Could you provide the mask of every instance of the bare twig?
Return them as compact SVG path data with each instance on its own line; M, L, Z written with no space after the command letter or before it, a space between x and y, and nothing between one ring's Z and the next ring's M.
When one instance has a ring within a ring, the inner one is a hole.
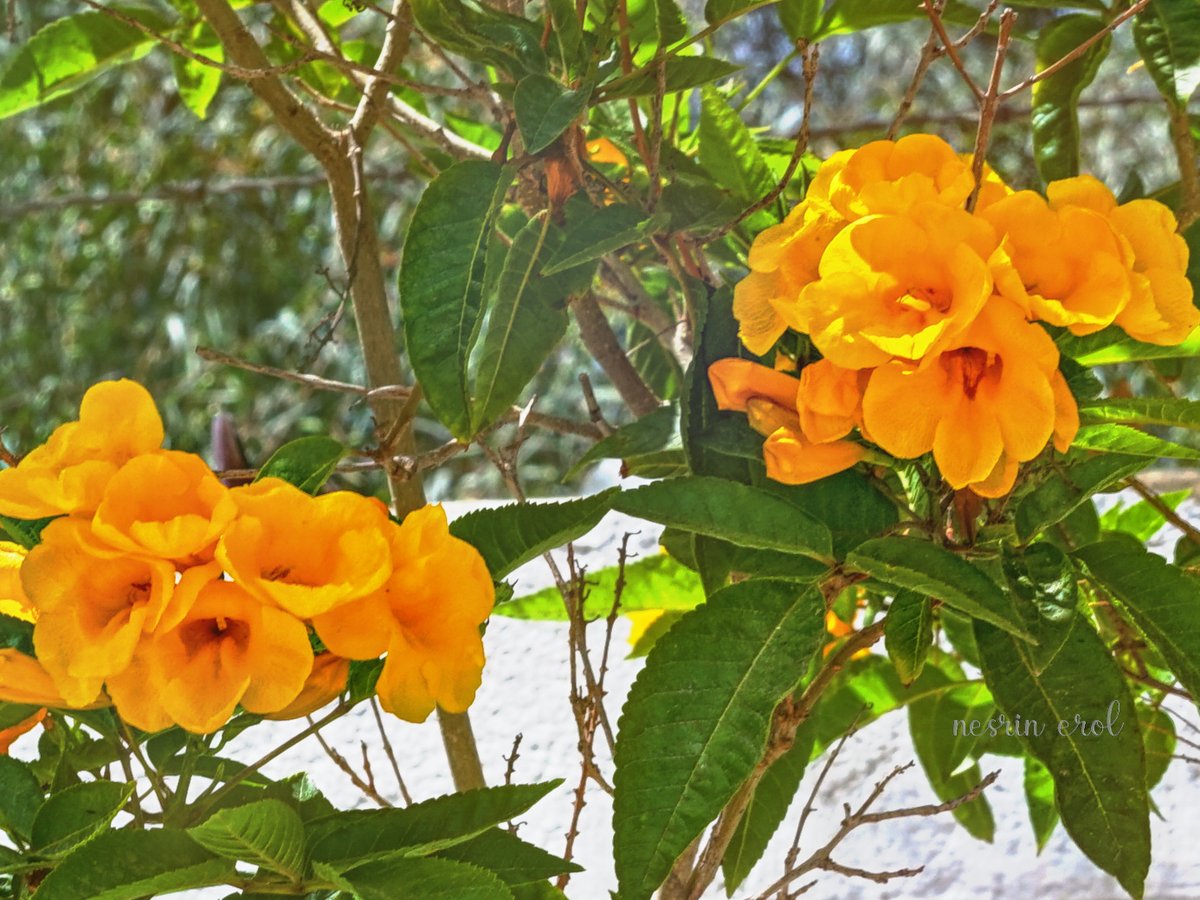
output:
M398 785L399 790L406 805L411 805L413 801L402 776L394 750L385 727L376 697L372 696L369 701L385 753L391 766Z
M515 766L517 761L520 757L519 750L523 737L523 733L517 733L514 738L510 754L504 757L506 765L504 779L504 783L510 785L515 773Z
M986 155L990 140L991 131L999 101L999 84L1011 37L1012 30L1016 20L1016 13L1007 8L1000 16L999 32L991 76L986 93L983 97L977 133L973 152L972 167L974 186L966 204L967 211L973 211L981 191Z
M590 420L596 427L602 435L606 436L616 431L605 419L596 397L590 378L586 373L580 373L578 377L584 397L585 404Z
M1180 174L1181 196L1177 214L1178 228L1181 233L1185 231L1200 218L1200 173L1197 168L1196 142L1191 130L1191 120L1186 104L1172 104L1170 106L1170 131Z
M327 743L310 716L307 720L313 729L312 733L325 753L334 764L349 777L351 781L363 794L383 807L390 807L394 805L381 795L374 786L373 779L367 780L360 776L338 751ZM364 762L366 758L364 742L363 746Z
M978 100L982 102L984 94L965 67L957 51L959 45L949 37L947 32L937 3L932 0L922 0L922 6L930 20L933 28L936 32L946 53L949 57L967 85Z
M1181 531L1188 539L1194 543L1200 544L1200 531L1167 504L1153 491L1149 487L1136 477L1130 477L1127 482L1132 489L1137 493L1169 523Z

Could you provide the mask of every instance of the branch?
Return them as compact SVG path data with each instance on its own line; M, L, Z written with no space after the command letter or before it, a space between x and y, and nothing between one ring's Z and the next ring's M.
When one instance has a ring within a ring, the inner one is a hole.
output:
M969 212L974 210L981 190L986 153L989 145L991 130L1000 99L999 90L1000 79L1007 54L1012 30L1016 20L1016 13L1009 9L1005 9L1000 18L999 33L992 71L986 93L983 97L977 133L973 151L972 166L974 185L965 207Z
M575 298L572 304L583 341L589 352L609 377L625 402L636 416L640 418L659 408L660 402L627 357L595 297L590 291Z
M1191 130L1191 121L1186 104L1178 105L1171 103L1170 108L1170 131L1180 174L1181 196L1177 216L1179 233L1185 232L1200 216L1200 173L1197 169L1196 143Z

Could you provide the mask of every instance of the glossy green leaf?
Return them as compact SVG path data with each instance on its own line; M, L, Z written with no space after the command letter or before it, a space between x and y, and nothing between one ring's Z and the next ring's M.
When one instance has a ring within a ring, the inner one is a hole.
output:
M492 161L467 160L443 171L429 184L416 207L407 234L399 277L399 288L408 355L425 396L438 419L460 438L470 438L468 359L475 342L483 310L484 258L496 214L515 172Z
M238 876L231 861L215 856L192 840L185 832L166 828L153 830L120 830L99 835L67 856L46 877L38 889L38 900L129 900L220 884Z
M505 829L493 828L470 840L438 852L437 857L470 864L490 871L511 887L541 882L564 873L582 871L582 866L567 861L523 840Z
M714 477L690 476L656 482L618 495L613 499L613 508L636 517L756 548L781 551L827 559L832 552L831 537L827 528L815 519L768 491Z
M10 58L0 77L0 119L25 111L75 90L111 66L140 58L154 48L155 40L132 26L99 12L89 11L59 18L37 32ZM166 27L165 21L144 9L117 5L118 11L160 31Z
M737 112L719 91L706 87L702 92L701 113L699 129L699 161L716 183L748 204L755 202L771 192L776 187L776 180L748 129Z
M1101 454L1058 469L1017 502L1015 517L1018 536L1023 540L1030 540L1044 529L1065 519L1094 494L1109 488L1146 467L1150 462L1149 458L1114 454Z
M916 593L904 591L897 594L890 605L885 622L885 646L902 682L909 685L920 675L932 643L933 634L931 600Z
M37 812L43 802L43 792L39 781L27 763L5 755L0 755L0 829L17 835L26 840L30 838L33 823Z
M1098 866L1116 877L1130 894L1140 898L1150 858L1150 838L1144 752L1133 704L1125 680L1105 645L1082 615L1073 615L1059 625L1058 654L1036 666L1030 659L1028 647L985 622L975 622L976 639L981 655L985 679L1000 709L1012 720L1017 716L1038 726L1019 730L1018 738L1046 766L1055 781L1055 798L1064 827L1080 849Z
M1145 500L1141 500L1127 508L1120 500L1106 511L1100 521L1103 528L1109 531L1121 531L1130 535L1143 544L1148 541L1166 524L1165 515ZM1191 496L1191 489L1185 489L1158 496L1158 500L1169 509L1175 510L1181 502ZM1084 546L1083 542L1076 546Z
M1200 329L1182 343L1175 345L1160 345L1136 341L1115 325L1099 332L1079 338L1068 334L1057 337L1056 341L1062 353L1087 366L1107 365L1142 360L1182 358L1190 358L1200 355Z
M518 816L559 785L561 780L536 784L504 785L443 796L402 808L341 812L309 824L309 841L312 860L340 870L366 861L397 856L420 856L443 850L471 839L497 825Z
M761 485L826 525L832 534L834 554L839 560L861 543L884 532L898 520L897 507L881 493L867 476L855 471L845 471L806 485L783 485L765 478Z
M1200 580L1167 562L1161 557L1129 542L1121 541L1104 541L1081 549L1075 554L1101 586L1117 599L1135 623L1153 643L1176 676L1193 698L1200 697L1200 618L1197 614L1197 598L1200 594Z
M1150 0L1146 7L1135 16L1133 27L1134 41L1149 73L1160 91L1173 105L1184 107L1200 83L1200 6L1192 0Z
M1086 422L1104 421L1129 425L1148 425L1171 426L1200 430L1200 401L1178 398L1147 397L1143 398L1103 398L1081 405L1079 412L1082 419Z
M697 575L665 554L656 554L647 558L630 562L624 568L625 583L620 596L620 612L656 609L687 611L702 603L705 596ZM547 621L565 621L567 616L562 597L557 587L551 587L497 606L495 614L512 618ZM614 605L616 582L621 570L616 565L593 572L589 571L586 579L588 594L582 611L585 618L591 620L607 617Z
M547 259L540 272L547 276L598 259L606 254L623 248L643 238L647 233L660 225L663 220L663 216L649 217L630 206L615 203L607 206L595 207L585 200L577 201L573 198L567 204L567 219L561 243Z
M31 827L31 846L39 855L52 856L63 853L85 842L106 828L133 793L134 785L99 780L73 785L50 796L39 809Z
M674 861L720 811L761 758L775 705L795 686L824 637L824 604L818 592L787 582L750 580L725 588L677 623L655 646L631 690L621 716L615 758L614 849L621 896L632 900L649 897L667 875Z
M1054 797L1054 780L1046 766L1033 756L1027 756L1024 761L1024 771L1023 786L1030 820L1039 854L1043 851L1059 821L1059 816Z
M721 59L699 56L672 56L667 58L663 83L668 94L718 81L740 71L741 67ZM603 86L604 100L624 99L655 94L659 88L659 79L653 67L649 70L637 71L615 79Z
M1109 49L1112 38L1105 36L1055 73L1034 84L1032 91L1032 112L1031 119L1035 161L1043 182L1076 176L1079 172L1080 138L1078 116L1078 103L1081 92L1094 78ZM1083 14L1072 14L1052 19L1042 30L1036 45L1037 68L1040 72L1103 30L1106 23L1099 17Z
M202 846L222 857L247 863L295 878L303 877L305 862L305 844L304 825L296 811L280 800L265 799L260 801L218 811L199 826L189 829L190 836Z
M688 29L686 20L676 0L654 0L657 32L660 46L668 46L686 37Z
M221 69L214 65L207 65L191 58L175 53L172 57L172 64L178 91L181 98L191 111L201 120L206 119L209 107L220 86L222 74ZM207 58L218 64L225 61L224 46L206 22L200 20L189 29L185 45L196 54Z
M1153 458L1200 459L1200 450L1162 439L1125 425L1110 423L1095 425L1085 425L1080 427L1073 442L1073 446L1084 449L1108 453L1115 453Z
M591 496L565 502L519 503L476 510L453 521L450 525L451 534L471 544L481 553L494 579L500 580L524 563L585 534L595 526L610 508L617 489L611 489Z
M332 474L337 464L345 455L346 449L341 443L327 436L315 435L291 441L276 450L258 472L255 481L267 478L278 478L310 494L316 494Z
M924 539L898 536L873 539L862 544L847 556L847 564L888 585L938 599L973 618L986 621L1012 634L1027 638L1029 634L1007 596L988 575L965 559Z
M623 459L682 447L679 431L679 409L673 406L664 406L616 430L593 445L572 468L564 479L572 477L588 464L604 459Z
M470 864L447 859L395 857L373 861L353 868L343 874L341 880L353 890L353 896L359 900L395 900L399 897L411 897L426 900L512 900L514 894L494 873Z
M527 75L517 84L513 97L513 105L516 121L528 153L537 153L549 146L577 119L586 111L591 91L590 85L584 85L576 89L569 89L550 76L542 74Z

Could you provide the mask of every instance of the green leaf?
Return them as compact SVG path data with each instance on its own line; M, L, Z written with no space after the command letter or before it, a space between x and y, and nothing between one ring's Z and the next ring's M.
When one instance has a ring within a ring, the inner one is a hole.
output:
M98 780L74 785L50 796L37 812L31 827L31 847L41 855L50 856L61 854L90 839L106 828L133 793L134 785Z
M897 507L879 491L868 477L859 472L845 471L806 485L785 485L765 479L760 484L827 526L832 534L834 555L840 559L861 543L883 532L898 521Z
M1078 57L1050 76L1034 84L1032 91L1032 128L1035 162L1044 182L1076 176L1079 172L1080 138L1078 116L1078 103L1081 92L1095 77L1101 63L1108 54L1111 38L1107 35L1093 44ZM1082 14L1072 14L1053 19L1042 29L1036 45L1037 68L1040 72L1106 28L1106 22L1099 17Z
M758 4L758 0L707 0L704 10L705 20L710 24L718 24L737 16L741 11Z
M1117 424L1081 425L1073 441L1073 446L1083 449L1111 453L1158 458L1200 459L1200 450L1188 447L1159 438L1128 426Z
M740 71L741 67L718 58L699 56L671 56L666 59L664 83L668 94L720 80ZM646 70L641 70L616 78L603 86L603 100L608 101L657 94L659 86L656 66Z
M781 0L775 7L784 30L792 40L811 40L818 30L824 9L824 0Z
M476 339L483 310L483 281L485 252L497 212L514 175L514 170L491 162L469 159L442 171L429 185L418 202L407 233L399 276L399 290L409 359L426 398L438 419L459 439L470 438L468 359Z
M541 271L544 276L556 274L565 270L597 259L643 238L645 234L660 226L664 217L658 216L647 218L642 212L623 204L595 207L584 199L577 201L572 197L567 204L566 213L567 219L561 243L548 258Z
M453 521L450 525L451 534L471 544L481 553L494 579L499 581L524 563L589 532L608 511L618 490L614 488L585 498L557 503L518 503L473 511Z
M221 69L213 65L207 65L180 54L172 54L172 64L178 90L181 98L191 111L201 120L206 119L209 107L219 88L222 74ZM225 61L223 45L206 21L199 21L189 29L186 40L181 42L195 53L219 64Z
M756 548L775 550L828 559L833 551L829 529L814 518L767 491L719 478L704 476L689 476L660 481L617 495L613 501L613 508L636 517Z
M932 612L930 600L917 594L905 591L898 593L891 603L885 622L885 646L903 684L911 684L921 673L932 642Z
M1120 531L1130 535L1141 543L1147 542L1164 526L1166 521L1163 514L1146 500L1142 500L1128 507L1120 501L1105 512L1101 520L1102 527L1109 531ZM1183 500L1191 496L1191 489L1185 489L1158 496L1159 500L1171 510L1176 509Z
M1149 4L1134 18L1133 29L1134 41L1150 75L1161 93L1174 106L1182 109L1200 84L1200 7L1192 0L1150 0Z
M1103 421L1131 425L1147 425L1172 426L1200 430L1200 402L1181 398L1102 398L1080 406L1080 416L1085 421Z
M618 429L595 444L582 456L565 476L564 480L571 478L587 465L598 460L613 458L620 459L647 454L669 449L678 449L682 446L679 433L679 408L674 406L664 406Z
M1065 519L1094 494L1112 486L1143 469L1150 462L1149 458L1111 454L1102 454L1056 470L1051 476L1039 484L1019 501L1016 507L1015 519L1018 535L1022 541L1028 541L1044 529Z
M921 4L915 4L902 0L833 0L825 14L820 29L812 38L818 40L840 34L852 33L874 27L925 17ZM942 16L948 22L973 25L978 16L978 11L964 4L950 0L943 9Z
M847 564L888 585L938 599L973 618L986 621L1012 634L1030 640L1030 636L1007 596L988 575L965 559L924 539L898 536L873 539L862 544L847 556Z
M0 830L14 834L25 840L29 839L36 814L43 801L43 794L40 782L28 764L5 755L0 755Z
M411 0L410 5L417 23L423 32L441 46L478 62L500 67L516 80L527 74L546 73L547 61L541 46L541 27L533 22L497 9L486 3L468 7L459 0Z
M503 829L493 828L470 840L438 852L437 857L474 865L492 872L510 887L540 882L564 873L582 871L582 867L555 856Z
M13 649L26 655L34 656L33 639L34 628L33 623L4 614L0 614L0 649Z
M496 875L476 866L447 859L395 857L367 863L345 872L341 878L353 889L354 896L360 900L395 900L399 897L421 898L421 900L512 900L513 894Z
M668 46L686 37L688 29L686 19L675 0L654 0L655 4L656 25L660 46Z
M315 435L288 442L275 451L259 471L255 481L270 477L281 479L310 494L316 494L332 474L337 464L346 453L346 448L339 442L327 436Z
M1137 708L1140 729L1142 734L1146 755L1147 788L1152 789L1159 783L1173 759L1177 744L1174 718L1160 707L1153 707L1139 704Z
M1081 549L1074 555L1084 563L1094 579L1118 600L1137 626L1153 643L1176 676L1193 698L1200 698L1200 617L1197 613L1197 598L1200 594L1200 581L1157 555L1126 541L1104 541Z
M45 527L57 517L49 517L32 520L26 520L0 515L0 530L7 534L10 539L26 549L31 549L40 542L40 536Z
M748 204L755 202L771 192L776 187L776 180L748 129L737 112L719 91L709 87L702 91L701 115L699 127L699 161L718 185L725 188Z
M1047 767L1055 782L1055 797L1064 827L1081 850L1098 866L1116 877L1131 896L1140 897L1150 858L1149 808L1146 787L1144 751L1131 698L1124 679L1103 642L1083 616L1074 615L1060 625L1059 653L1040 669L1029 660L1027 647L987 623L976 621L975 631L986 681L997 703L1011 720L1019 714L1027 726L1017 733L1023 744Z
M1024 773L1023 786L1030 818L1039 856L1060 820L1054 797L1054 780L1046 766L1033 756L1027 756L1024 761Z
M620 612L656 609L687 611L704 602L704 593L697 575L665 554L656 555L629 563L624 568L625 584L621 593ZM549 621L565 621L567 616L562 597L556 586L498 605L494 614L517 619ZM616 565L594 572L588 572L586 581L588 593L583 610L584 619L593 620L607 617L613 608L616 583L620 570Z
M75 90L111 66L140 58L154 48L155 40L132 26L99 12L85 12L59 18L37 32L11 57L0 78L0 119L35 107ZM116 10L161 32L166 26L165 20L138 7L116 6Z
M99 835L64 858L38 888L38 900L129 900L220 884L237 876L233 862L215 856L194 842L185 832L171 829L151 830L119 830Z
M40 706L4 702L0 702L0 732L25 721L34 715L40 710ZM0 647L4 640L0 637Z
M1190 358L1200 355L1200 329L1181 344L1165 346L1136 341L1115 325L1099 332L1081 337L1065 334L1056 338L1056 343L1063 354L1086 366L1096 366L1155 359Z
M655 646L631 690L621 716L615 757L614 850L621 895L629 900L649 897L668 873L675 860L720 811L761 758L775 705L795 686L824 637L824 603L817 591L786 582L750 580L725 588L677 623Z
M309 824L309 839L312 860L329 865L336 869L391 856L420 856L439 851L463 842L521 814L560 784L561 780L527 785L504 785L443 796L402 808L341 812Z
M527 75L517 84L513 97L513 106L517 123L527 152L534 155L549 146L577 119L586 111L591 92L591 85L585 84L573 90L564 87L560 82L544 74Z
M305 844L304 825L295 810L280 800L266 799L260 801L218 811L202 824L190 829L188 833L197 843L222 857L243 862L297 879L303 876L305 864Z

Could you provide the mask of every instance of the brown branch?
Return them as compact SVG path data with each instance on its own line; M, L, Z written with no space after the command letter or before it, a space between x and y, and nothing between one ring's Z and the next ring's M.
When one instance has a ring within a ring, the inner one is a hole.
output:
M1137 493L1169 523L1181 531L1193 543L1200 544L1200 529L1198 529L1181 516L1141 481L1134 476L1126 480L1130 487Z
M967 85L978 100L982 102L984 96L983 92L966 69L957 51L958 44L949 37L942 19L938 4L931 0L922 0L922 6L941 42L943 48Z
M973 211L981 191L986 154L990 141L991 130L1000 99L999 92L1000 79L1010 43L1012 30L1016 20L1016 13L1007 8L1000 16L999 32L991 76L986 93L983 97L977 133L973 151L972 166L974 185L966 204L967 211Z
M406 805L411 805L413 801L401 773L394 749L385 728L377 698L372 696L369 702L381 739L384 750L391 766L402 797Z
M660 402L627 357L594 295L589 291L575 298L571 304L580 330L581 337L588 350L607 375L635 416L640 418L659 408Z
M320 732L319 728L315 728L312 717L305 718L314 729L312 733L329 759L342 771L349 777L354 786L370 799L374 801L382 807L391 807L394 805L381 795L374 786L373 778L365 779L360 776L340 753L326 742ZM364 761L366 761L365 742L363 746Z
M1200 218L1200 173L1197 168L1196 142L1191 129L1191 121L1186 104L1178 104L1170 103L1170 133L1177 160L1180 176L1181 195L1177 215L1179 233L1186 231Z

